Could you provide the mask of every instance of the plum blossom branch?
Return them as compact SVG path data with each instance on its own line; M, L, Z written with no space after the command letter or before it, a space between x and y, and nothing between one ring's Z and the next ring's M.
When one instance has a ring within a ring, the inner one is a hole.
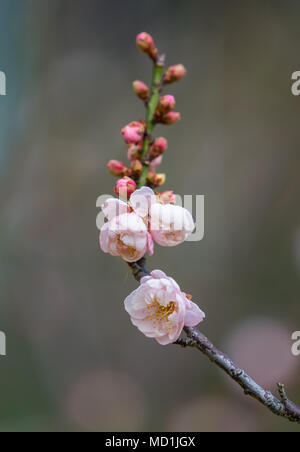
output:
M278 388L280 399L276 397L269 391L263 388L257 383L242 369L233 362L226 354L219 350L195 327L183 327L188 338L180 338L174 343L185 348L188 347L195 348L209 358L211 362L215 364L220 368L233 380L241 386L245 394L255 399L276 415L283 417L292 422L300 423L300 407L297 406L287 398L284 385L278 382ZM129 264L134 276L138 282L144 277L151 275L146 267L146 261L143 257L143 259L133 264Z
M255 399L275 414L291 421L300 423L300 408L288 399L284 386L278 382L279 399L261 386L221 351L216 348L195 326L204 320L205 315L197 305L191 301L191 296L183 293L175 281L160 270L149 272L146 267L145 253L152 255L154 251L154 243L163 246L174 246L183 243L192 232L195 226L193 219L187 210L174 205L174 191L166 191L162 193L154 193L150 187L155 188L161 186L165 180L165 175L156 173L156 169L161 163L163 154L167 148L167 140L161 137L154 139L152 135L156 123L171 125L180 120L180 113L174 112L175 100L172 95L160 96L164 85L180 80L187 72L182 65L171 66L164 73L165 57L160 55L152 37L146 33L142 33L137 36L137 45L140 50L148 55L153 61L153 75L150 90L145 83L138 80L133 83L133 88L138 97L145 102L146 110L146 120L134 121L123 128L122 133L128 148L129 167L118 161L112 160L107 165L110 172L119 178L114 191L123 200L111 198L102 207L103 212L108 221L100 230L100 246L105 253L121 257L129 266L136 280L140 283L139 288L126 298L124 304L133 324L148 337L154 338L162 345L173 344L197 349L219 367L233 380L241 386L245 393ZM180 229L174 227L177 219L182 220ZM142 196L146 204L140 205ZM180 337L183 330L187 338ZM168 219L166 228L166 218L173 218L173 222ZM162 220L164 228L160 228Z

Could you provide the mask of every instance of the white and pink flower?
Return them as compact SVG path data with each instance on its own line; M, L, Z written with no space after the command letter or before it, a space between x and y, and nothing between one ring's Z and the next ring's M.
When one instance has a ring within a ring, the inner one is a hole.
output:
M105 253L109 253L113 256L119 256L128 262L136 262L144 256L149 248L152 253L152 242L149 243L149 234L146 226L142 219L133 212L131 213L126 213L115 217L104 225L101 229L100 238L100 244L101 248Z
M154 251L154 245L153 241L162 246L172 247L184 242L194 230L195 225L192 217L188 210L181 207L170 204L175 201L173 192L166 192L167 196L162 199L157 195L148 187L143 187L132 193L128 202L113 198L108 199L102 207L103 212L108 221L102 226L100 234L100 246L103 251L114 256L120 256L125 260L129 262L135 262L142 258L147 251L151 256Z
M155 242L162 246L172 247L183 243L192 233L195 228L195 224L193 220L192 216L188 210L182 207L171 204L166 204L156 203L151 206L150 219L150 226L151 234Z
M142 278L139 288L126 298L125 302L125 308L131 318L132 323L146 336L150 338L154 338L162 345L166 345L175 342L179 337L184 326L194 326L203 321L206 316L197 305L191 301L189 297L183 292L175 281L171 278L166 276L161 270L156 270L151 273L151 276Z

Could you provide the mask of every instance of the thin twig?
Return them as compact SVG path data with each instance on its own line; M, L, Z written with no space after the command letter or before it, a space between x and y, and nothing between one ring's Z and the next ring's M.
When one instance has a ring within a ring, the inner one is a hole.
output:
M239 367L226 355L215 347L197 328L185 327L184 330L187 336L186 339L180 338L174 343L183 347L189 347L196 348L209 358L211 362L215 364L219 367L232 379L241 386L245 394L255 399L276 415L283 417L292 422L296 422L300 424L300 408L288 399L285 390L284 385L278 383L278 388L280 400L269 391L263 388L252 379L244 370ZM129 265L135 277L138 281L145 276L149 276L150 274L146 267L145 257L138 262Z

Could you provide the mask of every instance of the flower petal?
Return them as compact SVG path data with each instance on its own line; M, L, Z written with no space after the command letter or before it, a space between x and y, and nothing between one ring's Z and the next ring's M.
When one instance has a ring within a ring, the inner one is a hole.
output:
M192 327L197 325L205 319L205 313L200 309L198 305L197 305L191 301L190 300L188 304L186 307L186 312L184 322L185 326L189 326Z

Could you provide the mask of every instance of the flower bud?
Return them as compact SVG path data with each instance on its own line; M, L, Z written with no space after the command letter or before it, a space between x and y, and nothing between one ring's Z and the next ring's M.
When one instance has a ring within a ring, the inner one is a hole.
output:
M164 75L164 83L172 83L180 80L185 76L187 72L185 68L182 64L178 64L168 68Z
M142 174L143 166L140 160L136 159L131 162L131 167L133 174L138 175Z
M160 137L156 139L155 140L151 147L151 156L155 158L156 157L163 154L167 149L168 147L168 143L165 137Z
M149 90L147 86L144 82L137 80L133 82L133 89L135 93L139 98L143 100L147 100L149 97Z
M107 167L110 173L114 176L118 177L127 176L131 174L131 172L130 168L129 168L121 162L116 160L110 160L107 165Z
M164 184L166 181L166 174L160 173L161 174L156 174L155 183L156 186L160 186Z
M145 32L141 32L143 33L138 34L136 39L137 47L143 52L149 55L152 59L156 59L158 52L153 39L152 36Z
M130 198L130 196L134 193L137 188L136 184L133 180L128 177L121 178L123 179L118 180L116 187L114 189L115 193L121 198L126 200Z
M149 171L155 171L158 166L161 165L163 157L162 155L161 155L157 157L152 160L149 167Z
M165 191L158 194L157 197L158 202L162 204L175 204L176 198L176 196L173 191L169 190L170 191Z
M153 171L150 171L148 174L147 178L147 182L152 185L157 187L162 185L165 183L166 179L166 175L164 174L158 174Z
M159 100L157 108L157 112L160 114L165 114L173 110L174 110L176 103L174 96L170 95L163 95Z
M145 132L145 123L141 121L134 121L129 124L122 129L121 132L123 136L126 143L129 144L133 144L141 142L143 138L143 136Z
M165 124L166 125L170 125L174 124L182 119L180 113L176 112L170 112L166 114L161 118L160 119L161 123Z
M141 157L142 151L142 146L140 145L136 145L132 144L134 145L130 145L128 149L127 156L128 160L131 161L142 158Z

